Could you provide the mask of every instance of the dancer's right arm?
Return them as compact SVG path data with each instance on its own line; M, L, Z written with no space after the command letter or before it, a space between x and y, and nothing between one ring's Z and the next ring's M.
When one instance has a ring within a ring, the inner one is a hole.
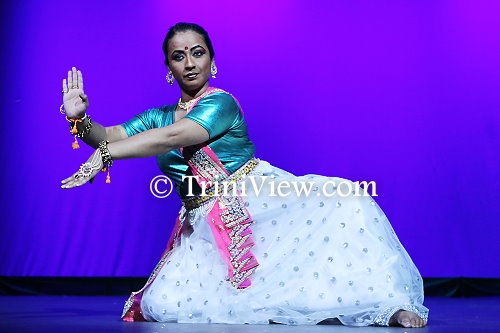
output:
M68 71L68 79L63 80L63 102L65 112L68 118L82 118L85 114L89 104L88 101L88 96L84 94L83 85L83 79L81 71L77 71L74 66L71 71ZM128 136L123 126L119 125L104 127L93 119L92 120L92 126L89 132L83 136L82 140L90 146L94 148L98 147L99 142L105 140L112 142L118 141L127 138ZM88 118L87 118L81 122L77 122L77 128L78 132L82 132L89 122Z
M82 140L90 146L96 149L101 141L106 140L110 142L115 142L127 138L128 136L124 129L122 125L117 125L113 126L105 127L98 123L92 118L92 126L89 132L83 136ZM84 129L88 122L88 118L81 123L77 123L77 128L79 132Z

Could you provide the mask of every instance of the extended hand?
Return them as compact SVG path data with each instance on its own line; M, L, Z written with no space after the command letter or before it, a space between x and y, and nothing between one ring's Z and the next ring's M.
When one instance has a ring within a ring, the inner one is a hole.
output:
M75 67L72 67L72 71L68 71L68 79L63 79L62 89L63 93L63 99L64 109L66 114L68 118L81 118L84 116L89 104L87 95L84 94L83 85L83 79L81 71L77 71Z
M62 183L61 188L72 188L77 186L81 186L88 182L92 183L96 174L102 169L103 165L101 152L98 148L90 157L80 168L80 169L71 176L63 180Z

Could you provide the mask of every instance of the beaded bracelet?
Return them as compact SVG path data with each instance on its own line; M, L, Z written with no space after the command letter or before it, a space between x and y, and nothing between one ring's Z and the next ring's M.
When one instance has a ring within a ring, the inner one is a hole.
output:
M92 127L92 120L90 116L86 115L82 118L81 119L76 119L66 118L69 122L70 132L71 134L75 134L78 138L82 138L87 134L89 133ZM79 131L77 130L76 125L77 121L80 122L86 119L88 118L88 120L87 124L84 128L83 130Z
M75 137L75 141L72 144L72 149L76 149L80 148L78 142L77 137L81 138L90 132L90 131L92 127L92 123L91 119L89 115L85 114L82 118L69 118L66 116L67 121L69 122L70 132ZM88 122L87 124L82 131L79 132L77 128L77 123L85 121L88 117ZM65 115L64 105L65 104L61 104L60 108L60 112Z
M110 183L110 172L109 168L113 166L113 160L110 153L108 148L107 145L110 141L104 140L99 143L98 150L99 148L100 152L102 157L103 166L104 167L100 170L104 172L107 171L106 183Z

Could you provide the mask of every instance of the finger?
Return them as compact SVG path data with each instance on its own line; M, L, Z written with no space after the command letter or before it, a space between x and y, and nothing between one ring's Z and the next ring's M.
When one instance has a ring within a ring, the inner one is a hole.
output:
M74 87L78 87L78 77L76 71L76 67L72 67L72 73L73 85Z
M69 177L61 181L62 184L66 184L67 183L73 179L74 179L72 175L71 177Z
M80 178L75 178L71 179L68 183L62 185L61 188L72 188L78 186Z
M68 71L68 78L67 85L70 89L73 85L73 80L72 71Z
M80 98L81 98L83 102L87 102L88 98L88 96L86 94L82 93L80 94Z
M78 87L83 90L83 79L82 74L80 70L77 71L78 83Z
M75 188L73 187L79 186L75 183L73 182L69 184L62 185L61 188L66 189Z
M75 182L75 186L81 186L88 182L89 180L89 178L87 177L81 177L83 178L78 178Z
M62 84L62 90L63 92L67 92L68 91L67 86L66 79L63 79Z
M61 185L61 188L65 189L70 188L74 187L73 186L73 182L71 181L65 184Z
M78 179L74 177L77 176L79 172L79 171L76 172L74 174L67 178L62 181L63 184L68 182L73 179Z

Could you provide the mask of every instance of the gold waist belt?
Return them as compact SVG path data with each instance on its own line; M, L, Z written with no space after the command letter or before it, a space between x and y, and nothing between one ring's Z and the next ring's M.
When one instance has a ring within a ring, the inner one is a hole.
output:
M220 194L221 185L219 188L219 193L217 193L214 185L205 191L205 195L201 195L191 196L187 198L182 200L184 207L188 210L199 207L209 201L213 199ZM238 169L232 174L223 179L218 181L219 185L225 182L229 183L233 182L236 183L240 181L257 166L259 160L254 157L246 162Z

